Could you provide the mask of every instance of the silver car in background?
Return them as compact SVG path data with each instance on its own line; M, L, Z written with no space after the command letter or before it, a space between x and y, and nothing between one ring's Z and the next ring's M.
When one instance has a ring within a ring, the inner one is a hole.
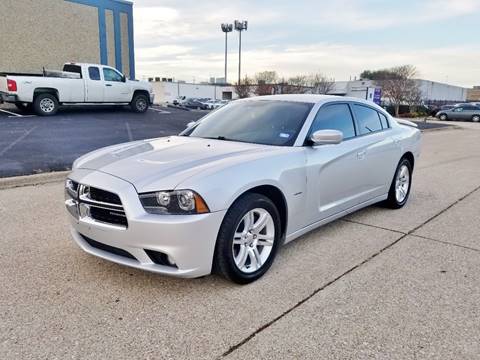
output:
M375 104L355 98L315 95L274 95L234 101L200 119L179 135L117 145L94 151L76 160L66 182L65 199L74 240L86 252L120 264L177 277L199 277L214 271L237 283L249 283L261 277L271 266L279 247L322 225L374 203L383 202L390 208L402 208L409 198L413 171L420 152L421 133L411 122L395 119Z
M440 110L435 116L441 120L458 120L467 121L480 122L480 106L472 104L462 104L453 107L453 108L446 110Z

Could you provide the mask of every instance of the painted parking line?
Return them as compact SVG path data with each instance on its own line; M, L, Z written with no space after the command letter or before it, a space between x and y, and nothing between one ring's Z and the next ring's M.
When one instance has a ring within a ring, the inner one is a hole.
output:
M19 137L0 151L0 156L3 156L4 154L18 143L24 139L34 130L39 126L35 126L30 129L24 132L24 134Z
M12 112L7 110L1 109L0 108L0 112L3 112L12 116L13 117L23 117L23 115Z
M170 114L170 112L168 111L163 110L151 107L149 109L157 112L166 114Z
M7 116L10 118L22 117L24 118L33 117L37 117L37 115L29 114L31 115L22 115L18 114L14 116L12 115Z

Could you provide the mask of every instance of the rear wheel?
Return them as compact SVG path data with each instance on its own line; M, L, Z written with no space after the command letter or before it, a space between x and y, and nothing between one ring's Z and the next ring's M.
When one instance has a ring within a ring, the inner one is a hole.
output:
M132 100L131 104L130 104L132 111L139 113L144 113L148 110L149 104L147 96L143 94L136 94Z
M393 209L399 209L405 205L409 197L411 187L412 175L412 165L408 159L402 158L397 167L394 177L392 181L387 200L385 202L387 206Z
M246 284L256 280L265 274L273 262L280 243L281 225L278 210L270 199L260 194L250 193L243 196L234 203L228 211L223 221L218 235L214 258L214 269L228 279L240 284Z
M472 116L472 121L475 122L480 122L480 115L476 115Z
M58 110L59 104L57 98L52 94L46 93L36 95L33 106L36 114L43 116L51 116L56 114Z

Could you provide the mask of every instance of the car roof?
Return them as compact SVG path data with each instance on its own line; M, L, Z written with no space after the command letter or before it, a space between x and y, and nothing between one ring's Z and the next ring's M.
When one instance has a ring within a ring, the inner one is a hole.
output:
M386 111L376 104L370 101L365 100L360 98L332 95L306 94L282 94L278 95L274 95L258 96L242 99L240 100L252 100L285 101L300 102L318 104L325 103L333 101L350 101L364 104L375 108L384 112Z

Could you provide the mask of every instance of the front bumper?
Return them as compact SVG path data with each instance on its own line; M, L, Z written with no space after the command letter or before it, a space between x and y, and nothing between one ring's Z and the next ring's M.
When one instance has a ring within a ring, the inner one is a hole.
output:
M222 211L197 215L156 215L146 213L139 200L137 192L133 185L123 180L101 172L88 170L76 169L68 177L79 183L106 190L117 194L122 202L128 222L128 228L123 228L114 226L87 218L76 218L69 213L72 235L77 244L85 251L93 255L121 264L132 267L162 274L180 277L197 277L209 274L211 270L216 239L222 221L226 211ZM175 266L157 264L148 254L149 249L166 255L175 262ZM98 247L91 246L90 240L130 253L133 258L126 257Z
M0 103L6 102L13 103L17 102L18 100L18 99L17 95L13 94L11 94L4 92L0 92Z

